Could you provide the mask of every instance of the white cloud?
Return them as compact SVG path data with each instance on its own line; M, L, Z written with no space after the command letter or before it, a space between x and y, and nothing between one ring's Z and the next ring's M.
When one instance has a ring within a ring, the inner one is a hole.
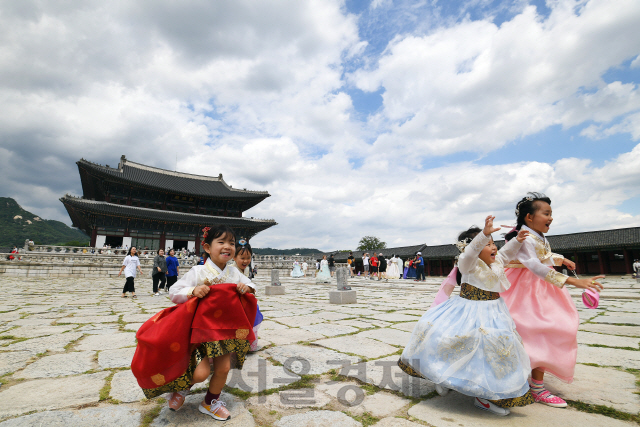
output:
M582 134L601 139L620 132L640 137L640 104L636 83L604 82L601 74L640 53L640 37L636 37L640 4L622 1L614 8L598 0L554 3L552 15L543 21L531 6L498 27L488 19L475 21L434 18L440 24L424 33L405 34L394 39L381 57L365 57L367 41L359 38L358 18L345 13L342 1L249 2L236 0L204 3L163 1L59 3L23 0L0 5L0 163L3 173L0 191L41 217L70 221L57 199L65 193L82 194L74 162L80 158L114 166L122 153L134 161L169 169L181 171L217 176L220 172L233 187L269 191L272 195L245 215L275 219L280 225L258 235L252 243L258 246L284 247L353 248L362 235L376 235L394 245L451 243L459 231L495 212L503 223L512 221L514 205L528 190L543 191L552 197L556 218L554 233L640 224L639 215L618 210L621 203L639 195L640 147L594 169L589 156L534 162L525 156L490 166L468 161L425 169L422 164L425 155L436 156L466 150L489 152L522 135L534 134L556 123L567 127L592 122ZM343 90L348 83L371 92L383 87L384 107L364 123L355 120L352 100ZM344 77L352 63L376 64ZM381 0L371 6L382 11L396 3Z
M439 155L467 150L484 153L500 148L510 140L536 133L554 124L570 127L588 120L607 121L640 108L640 99L636 84L604 83L601 77L605 71L637 55L640 50L640 2L620 1L613 7L610 2L598 0L579 2L565 0L554 2L551 15L545 20L540 19L534 6L526 7L521 13L499 27L489 21L462 21L450 27L438 28L423 36L407 35L393 40L374 68L357 70L350 78L361 90L374 91L384 87L382 118L388 122L388 129L375 142L381 147L416 145L422 147L425 155Z

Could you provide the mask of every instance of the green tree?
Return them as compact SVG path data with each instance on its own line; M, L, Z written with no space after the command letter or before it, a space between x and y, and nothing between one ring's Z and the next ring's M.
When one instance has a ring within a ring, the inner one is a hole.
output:
M374 236L365 236L360 239L357 250L362 251L366 251L377 250L386 248L386 242L381 241L381 240Z

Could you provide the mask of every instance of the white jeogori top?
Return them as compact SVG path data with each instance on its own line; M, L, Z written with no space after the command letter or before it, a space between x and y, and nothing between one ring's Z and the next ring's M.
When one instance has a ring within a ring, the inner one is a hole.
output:
M458 262L458 268L461 274L461 283L466 283L483 290L494 292L503 292L510 288L511 284L505 276L504 267L512 258L513 260L523 244L513 238L498 251L494 262L488 265L478 257L483 248L490 242L492 236L487 236L481 231L466 247L459 257Z
M561 266L564 260L564 256L552 252L548 240L542 235L524 225L521 228L530 232L517 254L516 259L508 264L506 268L526 268L539 278L557 287L562 288L569 277L558 272L551 267L556 266Z
M242 283L247 285L255 290L255 286L250 279L240 272L236 266L226 265L223 271L208 258L204 265L197 265L193 267L180 279L175 284L171 286L169 294L171 301L177 304L186 302L188 299L188 293L191 288L201 285L212 285L222 283L234 283L238 284Z

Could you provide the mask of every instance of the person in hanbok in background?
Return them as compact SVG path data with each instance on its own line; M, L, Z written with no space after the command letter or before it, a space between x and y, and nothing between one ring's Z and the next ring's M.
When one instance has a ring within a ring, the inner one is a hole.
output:
M414 264L415 262L415 257L409 260L407 272L405 278L406 279L415 279L416 277L416 268Z
M302 265L302 269L303 275L305 278L307 273L308 267L308 265L306 261L303 261Z
M403 278L404 268L404 263L400 256L397 256L397 257L396 261L399 274L398 278L401 279Z
M510 414L508 407L529 405L535 402L529 390L528 378L530 371L529 359L507 308L499 293L509 288L510 284L504 273L504 266L516 255L527 235L527 231L521 231L498 252L490 234L501 229L493 226L494 216L487 216L483 231L475 226L460 234L457 245L461 253L458 264L443 283L432 308L423 315L414 329L398 363L401 369L411 375L428 379L436 384L436 391L443 396L451 389L474 398L474 405L478 408L502 416ZM457 283L461 285L460 295L447 298Z
M316 276L316 283L330 283L331 281L331 276L327 259L326 255L325 254L320 262L320 267L319 271Z
M243 237L236 242L236 253L234 259L234 264L241 273L248 278L251 279L253 275L251 265L253 258L253 254L251 246ZM255 336L255 340L251 342L249 352L252 353L257 351L259 347L258 342L258 331L263 320L263 317L258 304L256 316L254 323L253 330Z
M388 260L387 272L387 278L395 279L398 278L399 274L396 255L394 254L391 256L393 257Z
M290 274L290 276L293 278L297 278L302 277L305 275L304 274L298 261L294 261L293 268L293 269Z

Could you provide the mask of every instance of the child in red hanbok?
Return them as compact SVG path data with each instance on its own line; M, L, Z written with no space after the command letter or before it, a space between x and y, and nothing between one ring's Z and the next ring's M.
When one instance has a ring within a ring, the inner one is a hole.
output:
M552 267L564 265L571 270L575 270L575 264L561 255L553 253L544 234L548 232L552 221L551 200L542 194L530 193L517 204L516 210L517 224L514 230L505 236L506 241L515 237L520 230L527 230L529 234L516 256L516 260L506 266L505 274L511 284L509 289L499 294L505 301L529 356L532 370L530 384L532 393L536 401L554 407L566 407L567 403L544 388L543 379L545 371L566 382L572 382L577 358L577 334L579 323L578 313L565 284L597 292L602 289L602 285L596 281L605 276L598 276L587 279L572 278L558 272Z
M137 333L138 345L132 364L132 370L148 399L172 391L168 401L169 408L175 411L180 409L192 385L204 381L212 374L206 396L199 406L199 411L218 420L229 420L231 415L219 397L233 363L240 370L255 336L252 329L257 310L257 302L253 294L256 286L234 266L226 264L233 260L236 248L234 231L225 226L219 226L212 229L204 228L203 245L207 258L205 263L194 267L170 288L170 299L178 305L159 312L143 325Z

